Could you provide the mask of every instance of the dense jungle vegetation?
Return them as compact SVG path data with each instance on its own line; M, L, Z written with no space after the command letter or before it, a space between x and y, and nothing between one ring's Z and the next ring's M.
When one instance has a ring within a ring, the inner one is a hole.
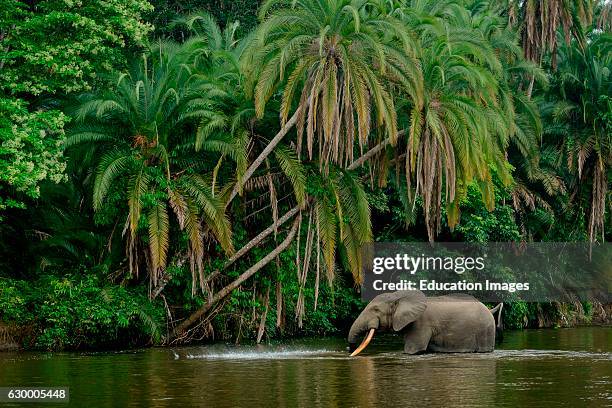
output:
M610 240L612 161L612 16L610 2L585 0L480 1L476 0L239 0L2 0L0 15L0 330L27 348L51 349L120 347L211 339L268 339L286 336L342 334L361 306L356 288L362 279L360 246L373 241L606 241ZM574 307L588 318L593 305L513 304L507 309L506 327L533 327Z

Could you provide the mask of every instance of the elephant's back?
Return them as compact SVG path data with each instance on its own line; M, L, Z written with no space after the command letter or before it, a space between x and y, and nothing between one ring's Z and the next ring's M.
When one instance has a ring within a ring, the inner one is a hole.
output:
M427 298L427 307L426 312L433 313L440 318L449 318L462 324L468 324L472 322L480 324L486 323L495 326L495 321L493 316L486 306L471 295L463 294L455 294L442 296Z
M439 296L433 297L429 297L427 301L438 302L473 302L483 304L477 299L472 295L461 293L455 293Z

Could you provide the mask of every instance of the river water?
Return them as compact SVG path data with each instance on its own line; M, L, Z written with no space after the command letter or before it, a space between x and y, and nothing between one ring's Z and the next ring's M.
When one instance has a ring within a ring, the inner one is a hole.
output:
M161 348L115 353L0 353L0 386L70 386L70 406L90 408L132 406L165 407L227 407L396 406L543 407L612 406L612 328L574 328L553 330L533 330L506 332L503 344L491 354L428 354L413 356L401 354L402 340L396 336L378 336L360 356L349 359L343 339L324 339L295 341L288 344L253 347L218 345L169 349Z

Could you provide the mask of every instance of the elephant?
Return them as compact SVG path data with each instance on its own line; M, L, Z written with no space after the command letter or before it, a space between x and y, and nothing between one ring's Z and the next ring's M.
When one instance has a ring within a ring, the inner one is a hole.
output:
M462 353L479 352L492 352L495 345L496 337L501 337L501 318L502 302L490 310L482 303L472 296L464 294L454 294L428 298L421 291L412 290L380 294L371 301L356 319L350 329L348 337L349 351L355 356L365 349L373 337L375 331L393 330L404 334L404 353L413 354L429 351L434 352ZM358 337L367 332L367 336L357 349L356 348Z

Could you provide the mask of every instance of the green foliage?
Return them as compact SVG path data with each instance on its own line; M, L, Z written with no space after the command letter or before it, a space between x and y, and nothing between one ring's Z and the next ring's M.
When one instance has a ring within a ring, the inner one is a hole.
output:
M480 192L475 188L470 187L466 198L461 204L462 215L461 216L461 221L457 226L455 230L459 235L455 238L459 241L487 243L485 242L517 242L521 239L521 235L513 209L510 205L504 204L504 201L509 199L509 195L504 191L503 187L496 188L496 201L498 204L493 211L488 211L482 201Z
M148 14L147 20L155 26L154 37L169 37L179 40L189 36L188 32L173 24L177 20L187 15L198 14L204 11L214 16L217 21L224 25L234 22L239 22L239 31L243 34L253 29L257 24L257 11L260 1L256 0L188 0L184 1L170 0L151 0L150 2L154 7L154 12Z
M270 337L298 335L303 336L324 336L329 335L344 336L346 328L350 326L352 320L361 310L365 306L351 286L342 280L336 280L333 289L325 285L320 288L317 301L317 309L314 309L314 303L315 291L313 287L313 278L304 290L306 310L305 308L302 328L298 327L295 322L290 322L284 332L275 327L276 315L274 308L269 318L267 327ZM295 306L299 293L299 286L295 284L284 287L284 301L287 306L286 315L290 318L295 316Z
M502 316L503 320L504 328L511 329L521 329L528 326L529 320L533 318L533 307L531 307L529 303L523 302L513 302L504 305Z
M55 110L51 111L29 113L25 102L21 100L0 98L0 220L2 216L2 210L7 208L24 206L23 197L38 198L40 193L40 183L46 180L58 183L66 179L64 173L66 165L63 158L62 147L64 132L63 128L68 118L60 112Z
M48 0L33 3L19 0L3 1L0 13L0 46L2 50L0 61L0 173L0 211L8 207L25 208L24 197L37 199L40 182L47 180L58 182L64 180L63 172L65 167L61 151L65 125L70 119L56 109L49 109L57 104L48 98L64 97L72 93L89 89L112 70L126 64L128 51L144 45L151 27L140 20L142 13L152 9L145 0L113 0L109 1L87 0L70 1Z
M224 134L206 134L199 147L213 152L212 157L202 152L197 152L195 140L184 137L182 133L192 133L196 126L206 126L216 107L212 95L218 94L214 84L187 68L204 50L193 50L192 43L181 46L171 43L163 43L151 57L143 56L141 62L135 65L130 73L118 74L111 89L81 96L79 108L74 112L77 122L67 141L68 146L86 146L100 156L93 186L93 209L99 211L106 207L106 199L118 181L127 188L118 194L127 205L129 234L126 244L129 256L130 273L137 275L139 267L139 230L148 228L149 260L148 268L151 283L155 288L167 264L170 237L169 209L173 212L179 226L189 237L189 249L194 279L202 279L202 261L204 254L202 221L210 228L225 251L232 253L231 229L222 199L214 193L215 185L209 174L199 172L218 159L219 150L236 159L239 165L243 162L240 143L227 142Z
M546 96L547 101L542 104L542 109L547 117L549 126L546 130L546 147L554 149L560 159L566 162L568 172L567 183L579 199L579 203L588 208L588 232L590 241L605 241L605 230L606 214L609 210L610 172L612 168L612 104L609 96L612 92L612 35L593 31L586 45L575 43L567 44L559 50L558 70L552 82L551 90Z
M2 75L0 75L0 88L8 93L38 95L44 94L69 93L89 89L96 80L116 67L125 64L126 50L144 45L151 27L141 21L141 15L153 9L145 0L113 0L109 1L89 0L70 1L46 0L35 3L35 7L24 1L10 1L5 10L5 18L0 28L4 37L2 43L7 52L3 59Z
M15 323L23 337L20 342L29 348L53 350L62 349L93 348L136 345L148 341L154 343L160 341L164 319L164 311L160 305L150 302L143 288L130 289L106 283L95 275L78 274L60 277L50 275L44 276L36 281L22 281L0 278L0 320Z
M419 59L423 71L424 105L413 104L408 106L406 153L405 164L409 186L423 199L422 206L429 238L433 239L441 224L442 202L446 202L447 220L452 229L459 220L459 202L465 198L468 187L480 189L485 207L492 211L495 205L492 171L506 186L513 180L504 153L511 142L522 141L522 144L535 144L538 134L537 121L524 121L519 108L523 95L514 88L513 83L528 71L538 71L525 62L515 36L509 28L505 19L485 7L471 9L463 13L454 10L455 2L408 2L404 10L406 21L418 35L421 52ZM512 71L512 76L503 70Z

